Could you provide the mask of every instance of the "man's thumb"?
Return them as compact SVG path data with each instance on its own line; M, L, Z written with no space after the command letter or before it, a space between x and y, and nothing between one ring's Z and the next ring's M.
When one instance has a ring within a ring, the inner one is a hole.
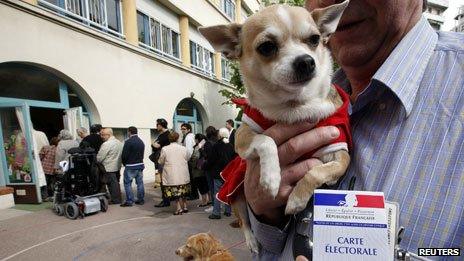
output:
M307 261L309 260L305 257L301 255L297 257L295 261Z

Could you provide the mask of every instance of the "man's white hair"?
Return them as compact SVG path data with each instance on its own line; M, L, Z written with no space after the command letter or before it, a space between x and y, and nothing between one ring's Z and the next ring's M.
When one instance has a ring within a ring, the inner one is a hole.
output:
M84 127L79 127L77 130L78 133L84 133L82 134L88 133L88 130Z
M220 139L222 139L224 143L229 143L229 139L228 138L230 133L229 132L227 128L224 127L219 129L219 133L218 134Z

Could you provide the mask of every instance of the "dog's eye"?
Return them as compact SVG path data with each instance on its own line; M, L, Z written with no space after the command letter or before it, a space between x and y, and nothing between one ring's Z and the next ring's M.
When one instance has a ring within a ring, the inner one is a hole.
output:
M320 36L316 34L315 35L311 35L310 37L306 39L306 43L312 47L317 47L319 43L320 39Z
M258 46L257 48L257 52L266 57L268 57L273 55L276 53L277 53L278 48L276 44L277 43L275 43L271 41L266 41Z

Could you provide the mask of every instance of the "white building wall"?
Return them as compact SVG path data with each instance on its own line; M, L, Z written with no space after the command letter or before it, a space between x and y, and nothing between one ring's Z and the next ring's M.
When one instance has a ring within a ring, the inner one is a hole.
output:
M189 39L199 44L205 48L212 52L214 52L214 49L208 41L201 35L196 27L192 25L190 25L189 28Z
M82 89L77 92L85 92L91 100L86 102L93 103L97 111L92 111L94 120L100 118L102 125L117 128L126 128L132 124L141 130L141 138L145 141L147 157L150 151L150 134L149 130L154 128L156 118L165 118L171 128L175 108L181 100L194 94L194 98L202 105L206 115L202 115L204 126L212 125L216 127L222 127L226 119L235 118L236 112L232 107L222 106L223 98L217 91L225 86L187 70L155 60L150 53L140 48L132 47L123 42L98 39L89 33L76 30L59 22L53 22L37 16L32 15L0 3L0 35L4 36L0 42L0 62L19 61L42 64L58 70L76 82ZM146 157L145 162L149 167L146 173L152 173L153 165ZM55 18L59 21L64 18Z

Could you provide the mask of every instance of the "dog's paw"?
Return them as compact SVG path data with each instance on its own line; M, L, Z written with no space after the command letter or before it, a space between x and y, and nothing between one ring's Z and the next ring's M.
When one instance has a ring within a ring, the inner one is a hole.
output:
M313 193L305 192L302 196L298 196L296 192L295 194L295 189L290 195L288 199L285 211L285 214L288 215L296 214L300 212L305 209L309 200Z
M263 164L261 164L260 183L260 184L264 189L266 191L274 198L276 197L279 191L280 184L281 178L280 170L280 166L271 166Z

